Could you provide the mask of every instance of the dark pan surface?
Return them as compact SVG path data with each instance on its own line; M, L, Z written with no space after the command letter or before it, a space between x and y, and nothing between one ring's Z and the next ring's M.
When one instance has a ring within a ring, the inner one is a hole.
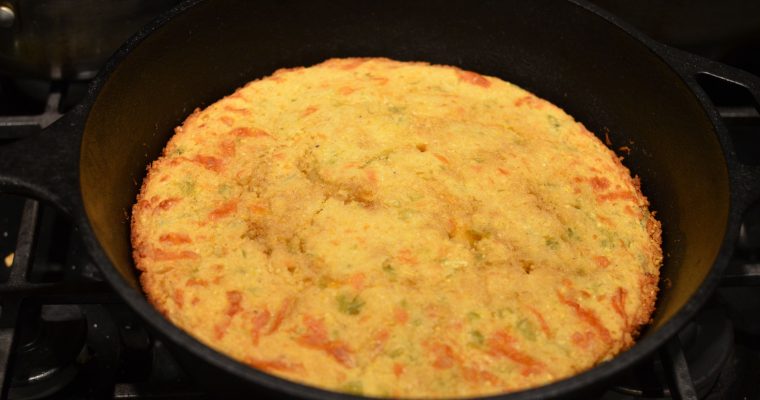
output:
M81 191L89 225L103 250L92 242L95 257L117 289L133 307L173 340L230 372L264 385L278 385L283 382L249 370L203 347L160 318L140 294L131 255L127 218L148 163L158 156L173 130L194 108L206 106L249 80L265 76L279 68L314 64L330 57L377 56L454 65L511 81L560 106L603 138L606 132L616 146L628 145L632 150L624 162L641 179L642 187L663 225L665 261L662 287L653 325L629 355L619 357L604 371L598 368L565 387L581 385L610 374L655 348L676 328L673 318L702 285L719 253L729 221L729 183L727 167L713 124L698 99L675 71L644 43L605 19L574 3L543 0L467 2L346 1L246 2L225 0L200 3L175 17L148 36L122 50L121 63L110 65L85 123L80 159Z

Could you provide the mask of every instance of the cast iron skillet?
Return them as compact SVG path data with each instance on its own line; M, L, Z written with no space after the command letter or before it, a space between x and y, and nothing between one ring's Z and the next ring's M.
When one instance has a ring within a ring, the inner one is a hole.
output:
M0 189L32 195L51 202L69 214L79 228L92 257L116 292L170 344L192 371L222 388L247 394L255 390L313 398L342 398L346 396L288 382L252 369L206 347L171 324L149 305L139 288L130 250L128 217L147 164L158 156L173 129L196 107L207 105L248 81L267 75L279 68L313 64L334 56L384 56L402 60L420 60L452 65L509 80L557 104L598 134L608 132L613 143L633 148L624 163L638 176L663 226L665 258L661 290L652 324L632 349L587 372L547 386L504 396L513 399L540 398L575 395L600 386L665 343L692 317L717 284L732 249L742 213L760 194L760 168L738 164L725 128L697 82L697 77L714 77L745 88L760 100L760 81L749 74L659 45L589 4L546 0L421 2L392 1L302 0L286 3L270 1L186 1L142 30L117 52L91 86L86 100L41 134L0 148Z

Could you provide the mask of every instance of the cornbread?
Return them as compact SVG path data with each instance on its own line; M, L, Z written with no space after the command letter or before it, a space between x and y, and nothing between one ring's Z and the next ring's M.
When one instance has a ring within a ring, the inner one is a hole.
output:
M207 345L257 369L295 381L335 391L394 397L450 397L498 394L542 385L583 371L627 349L653 310L661 261L660 228L631 173L600 140L556 106L512 84L453 67L370 58L332 59L310 68L285 69L248 84L204 110L196 110L176 131L160 158L150 166L131 219L134 256L146 296L168 319Z

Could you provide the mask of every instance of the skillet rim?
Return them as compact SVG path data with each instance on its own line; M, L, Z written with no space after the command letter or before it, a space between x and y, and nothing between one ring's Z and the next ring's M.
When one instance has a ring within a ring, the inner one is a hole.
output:
M512 393L481 397L487 399L519 400L571 395L598 383L607 381L664 346L697 312L717 286L733 248L741 215L734 193L737 164L728 145L728 134L714 106L693 77L685 71L680 61L679 52L655 41L601 8L581 0L566 0L601 19L630 36L652 53L681 78L698 101L713 127L713 132L721 146L728 173L729 191L729 207L723 238L718 252L710 270L695 292L681 308L655 332L639 340L628 350L586 371L546 385ZM170 322L149 303L142 292L130 285L109 260L91 225L85 204L80 179L78 191L81 200L72 216L82 232L83 239L93 260L109 283L124 301L162 336L218 369L222 370L248 383L253 383L284 394L310 398L331 399L355 399L364 397L330 391L297 383L271 375L250 367L204 344ZM176 17L206 0L185 0L160 16L141 29L121 46L110 58L90 85L86 96L81 105L83 109L82 133L78 168L81 177L83 146L90 112L97 101L100 91L107 83L111 75L141 42Z

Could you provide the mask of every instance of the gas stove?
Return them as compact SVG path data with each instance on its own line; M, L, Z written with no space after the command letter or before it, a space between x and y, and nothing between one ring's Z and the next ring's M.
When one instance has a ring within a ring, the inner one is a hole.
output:
M208 395L190 379L163 344L105 283L96 267L89 258L75 226L54 208L32 199L0 194L0 286L0 399L69 399L92 398L169 399L204 398ZM672 340L649 359L628 370L599 395L603 399L658 398L691 399L760 399L760 307L760 204L756 204L745 215L734 255L719 288L697 316ZM87 81L75 79L31 80L7 74L0 77L0 145L36 133L54 121L79 101L86 91ZM712 82L705 82L705 89L716 104L740 152L739 159L749 164L760 164L760 117L744 92ZM746 54L736 48L728 52L702 49L704 54L760 75L757 41L746 47ZM684 44L687 50L699 50Z

